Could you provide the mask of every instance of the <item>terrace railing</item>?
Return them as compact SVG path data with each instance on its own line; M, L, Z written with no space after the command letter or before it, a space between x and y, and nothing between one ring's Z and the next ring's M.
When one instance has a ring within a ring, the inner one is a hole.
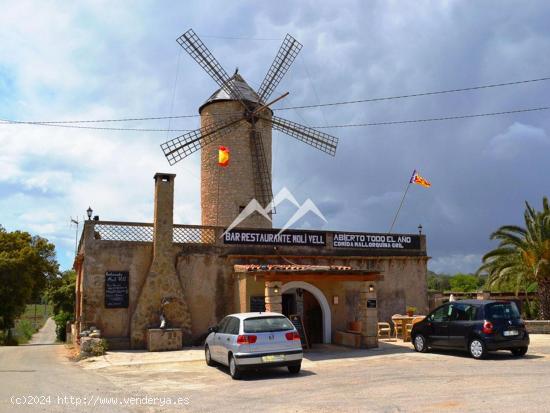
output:
M96 240L107 241L139 242L153 242L153 224L147 223L113 222L102 221L94 224L94 237ZM184 225L173 225L173 242L183 244L216 244L216 227Z

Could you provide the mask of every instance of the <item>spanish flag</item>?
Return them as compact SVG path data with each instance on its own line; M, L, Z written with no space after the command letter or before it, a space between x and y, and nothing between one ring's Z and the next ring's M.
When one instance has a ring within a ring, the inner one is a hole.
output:
M218 152L218 162L219 166L225 167L229 165L230 152L228 148L224 146L220 146Z
M410 180L410 183L414 183L422 186L426 188L427 188L431 187L431 183L421 176L419 174L416 170L414 170Z

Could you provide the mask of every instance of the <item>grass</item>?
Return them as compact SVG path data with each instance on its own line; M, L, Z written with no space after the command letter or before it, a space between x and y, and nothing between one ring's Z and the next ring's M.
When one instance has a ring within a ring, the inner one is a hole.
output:
M52 314L52 305L36 304L28 304L25 311L15 323L14 335L20 345L28 342L34 333L40 329L44 325L46 321Z

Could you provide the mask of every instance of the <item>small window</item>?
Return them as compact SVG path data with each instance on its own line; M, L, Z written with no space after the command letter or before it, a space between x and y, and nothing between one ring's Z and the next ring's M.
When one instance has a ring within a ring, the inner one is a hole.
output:
M243 205L239 206L239 213L243 212L243 211L245 208L245 206L241 206Z
M293 330L294 328L293 324L285 317L279 316L273 317L261 317L249 318L244 320L244 333L261 333L282 331Z
M516 305L514 302L503 302L501 303L497 303L489 304L487 307L488 318L495 320L502 319L508 320L513 319L519 319L520 315Z
M451 303L452 310L451 315L451 321L470 321L475 320L476 311L476 307L472 305L461 303Z
M230 319L230 317L225 317L225 318L221 320L221 321L218 325L218 333L223 333Z
M224 333L227 334L238 335L239 333L239 329L240 321L239 319L234 317L230 317L230 320L226 326Z
M452 310L449 304L447 304L434 311L429 317L430 320L436 322L442 322L449 321L450 317L451 310Z

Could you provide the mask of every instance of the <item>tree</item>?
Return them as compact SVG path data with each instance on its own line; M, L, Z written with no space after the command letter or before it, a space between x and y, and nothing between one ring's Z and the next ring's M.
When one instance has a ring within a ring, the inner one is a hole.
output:
M49 279L53 278L58 271L58 264L55 258L55 246L39 236L32 236L28 233L19 231L8 232L0 225L0 323L7 341L11 342L10 330L14 325L15 319L24 312L26 304L32 301L37 301L41 295Z
M54 279L50 281L46 294L48 301L53 305L54 319L56 323L56 332L57 336L60 341L65 341L66 333L66 323L74 318L76 275L75 271L69 270L62 273Z
M483 258L483 263L477 273L486 273L488 277L488 285L496 285L504 283L513 283L516 287L516 293L522 285L525 289L531 282L536 282L539 301L539 316L544 319L550 319L550 209L548 198L543 197L543 211L537 211L526 202L526 208L524 214L525 228L509 225L501 227L491 235L491 239L500 240L498 247L486 254Z
M458 273L450 278L451 291L470 292L474 292L479 290L485 283L485 278L481 276L472 274L466 274Z
M74 313L76 277L76 273L72 270L69 270L63 272L59 275L50 281L49 285L46 291L46 297L53 306L53 311L55 315L61 312Z
M445 274L438 274L429 270L427 280L428 290L435 291L447 291L451 289L450 276Z

